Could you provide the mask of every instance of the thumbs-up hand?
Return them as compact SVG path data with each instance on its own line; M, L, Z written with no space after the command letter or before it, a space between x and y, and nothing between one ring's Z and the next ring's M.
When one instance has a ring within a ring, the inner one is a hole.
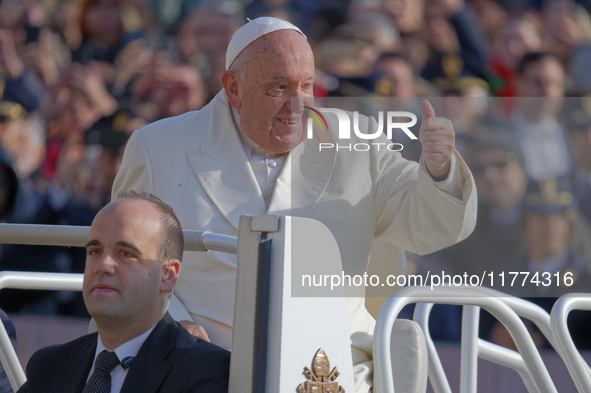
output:
M440 117L436 117L433 107L428 100L423 100L420 105L422 114L422 122L420 130L419 139L422 145L422 155L428 171L432 177L439 177L448 173L451 163L451 159L455 145L455 134L453 126L449 119Z

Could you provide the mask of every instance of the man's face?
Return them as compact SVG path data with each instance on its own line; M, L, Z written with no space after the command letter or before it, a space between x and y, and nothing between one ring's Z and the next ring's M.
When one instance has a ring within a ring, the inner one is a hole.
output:
M246 68L244 79L237 77L237 98L231 101L240 116L240 124L244 133L258 145L270 152L277 154L289 152L304 139L304 131L302 115L304 102L298 102L298 106L292 108L292 98L313 97L314 61L312 52L305 38L294 30L280 30L261 37L250 45L255 45L253 55ZM313 100L306 100L305 105L311 105Z
M424 1L402 0L385 0L384 5L386 14L390 17L397 27L400 32L405 33L417 31L419 29L424 25L423 13L424 5Z
M121 30L122 26L120 13L120 9L116 1L108 0L96 0L87 7L83 16L83 24L85 32L90 38L97 39L104 38L108 35Z
M94 317L98 324L118 324L122 322L135 326L145 321L148 327L157 321L162 309L161 285L163 268L158 260L160 241L160 213L150 202L139 200L127 200L112 203L99 212L92 223L89 239L86 247L87 255L83 285L83 294L85 303L90 315Z
M527 184L527 176L522 166L518 161L514 154L505 151L501 149L494 150L486 150L478 154L475 160L474 167L475 180L478 188L488 204L494 207L504 210L511 208L517 205L524 196Z
M535 260L540 261L553 256L566 249L568 246L571 234L571 226L566 214L542 214L528 213L525 217L525 238L529 253Z
M535 119L543 117L547 115L554 116L558 114L562 106L563 101L565 76L563 68L557 59L551 58L545 58L525 67L523 75L518 78L517 85L520 109L529 119Z
M401 59L393 58L389 59L383 59L378 62L375 67L376 72L385 74L392 78L395 83L392 96L397 97L417 97L417 91L412 70L407 62Z
M562 65L554 58L547 57L539 61L530 64L524 69L524 73L519 79L518 83L519 95L523 97L564 97L564 71Z

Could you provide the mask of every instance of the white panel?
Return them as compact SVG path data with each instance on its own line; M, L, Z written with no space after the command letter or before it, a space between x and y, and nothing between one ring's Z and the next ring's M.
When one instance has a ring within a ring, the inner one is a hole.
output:
M308 380L303 373L305 365L311 369L314 356L319 348L323 348L330 362L330 371L336 366L341 374L336 380L347 392L355 392L354 384L350 340L343 287L336 288L331 297L291 297L292 265L305 262L308 267L312 262L320 267L322 271L341 272L342 267L340 255L336 241L328 229L320 222L308 219L292 217L281 217L279 232L268 234L272 240L272 277L270 315L267 386L267 392L295 392L298 385Z

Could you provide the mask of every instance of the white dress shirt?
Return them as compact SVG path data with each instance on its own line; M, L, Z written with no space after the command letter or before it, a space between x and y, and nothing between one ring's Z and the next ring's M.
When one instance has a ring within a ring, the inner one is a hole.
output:
M236 109L232 107L232 116L247 157L266 204L268 206L278 177L285 161L286 154L274 154L265 150L253 142L242 130L240 126L240 119Z
M543 120L538 123L533 123L520 113L516 112L511 115L510 119L513 125L524 156L524 166L529 177L536 181L541 181L546 179L568 175L572 172L573 165L570 152L563 128L554 116L546 116Z
M117 347L114 351L119 359L121 361L129 356L135 357L143 344L156 325L156 324L149 329L149 330ZM118 364L111 372L111 393L120 393L123 384L129 368L123 368L121 364ZM97 346L91 370L87 378L87 383L94 370L94 368L97 356L104 350L110 351L103 343L99 333L97 340Z

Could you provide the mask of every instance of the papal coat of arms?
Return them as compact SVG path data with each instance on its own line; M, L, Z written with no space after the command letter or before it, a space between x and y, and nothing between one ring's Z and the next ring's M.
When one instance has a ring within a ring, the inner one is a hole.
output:
M297 393L345 393L345 390L335 381L340 373L336 367L330 372L330 362L324 350L321 347L317 352L312 363L312 370L306 366L303 373L308 379L307 381L297 387Z

